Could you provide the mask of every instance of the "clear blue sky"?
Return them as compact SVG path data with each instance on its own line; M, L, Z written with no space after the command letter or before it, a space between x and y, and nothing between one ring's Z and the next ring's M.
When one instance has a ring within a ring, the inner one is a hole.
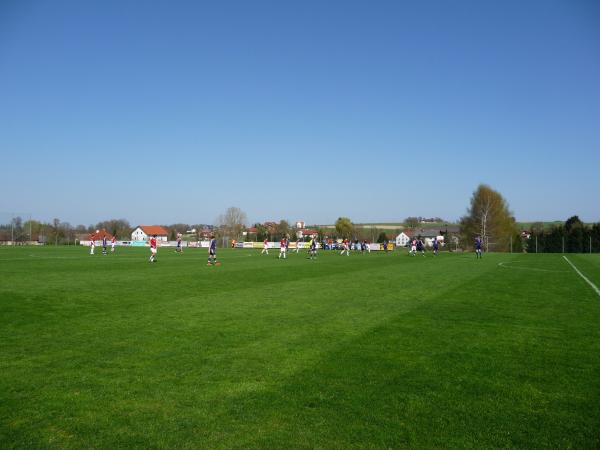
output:
M585 221L600 221L600 3L594 0L490 1L295 1L186 2L166 1L39 1L1 0L0 5L0 150L2 157L0 212L27 212L44 221L55 217L76 224L123 217L134 223L211 222L230 205L246 210L250 221L302 219L310 223L330 223L343 214L358 222L399 221L410 215L440 216L453 221L464 214L473 190L483 181L504 194L518 220L563 220L576 213Z

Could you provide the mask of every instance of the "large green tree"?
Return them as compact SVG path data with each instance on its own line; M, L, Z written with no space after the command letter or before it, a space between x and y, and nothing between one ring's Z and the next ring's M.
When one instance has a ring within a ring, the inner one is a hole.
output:
M290 233L290 226L288 221L283 219L282 219L277 226L277 234L280 239L283 237L287 237Z
M335 227L338 237L345 238L351 238L354 230L354 225L350 219L346 217L339 217L335 223Z
M418 218L413 216L412 216L404 219L404 226L410 229L416 229L420 222Z
M469 246L476 236L481 236L486 250L505 251L509 249L511 237L518 232L515 220L509 208L508 204L501 194L487 185L482 184L474 191L467 213L460 221L461 234L464 244Z

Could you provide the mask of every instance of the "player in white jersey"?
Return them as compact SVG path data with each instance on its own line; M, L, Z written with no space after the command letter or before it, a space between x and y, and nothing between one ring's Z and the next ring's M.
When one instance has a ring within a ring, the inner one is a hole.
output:
M263 244L263 250L261 251L261 255L266 253L268 256L269 252L268 254L269 243L267 239L264 239Z
M157 242L156 235L153 235L149 242L150 244L151 255L149 259L150 262L156 262L157 250Z
M411 249L409 254L413 256L416 256L417 244L417 240L415 239L413 239L411 243Z
M94 255L95 245L95 238L94 235L91 239L90 244L90 255Z
M287 240L285 237L280 240L280 252L278 257L280 260L283 256L283 260L287 258Z
M114 235L111 240L111 253L114 253L116 244L116 238Z
M342 244L342 250L339 255L343 255L344 253L345 252L348 257L349 255L349 241L346 239L345 238Z

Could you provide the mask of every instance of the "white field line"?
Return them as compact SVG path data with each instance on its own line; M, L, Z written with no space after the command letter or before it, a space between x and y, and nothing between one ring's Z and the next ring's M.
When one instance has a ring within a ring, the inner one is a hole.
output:
M526 270L530 271L545 272L561 273L570 272L567 270L556 270L550 269L538 268L527 266L513 266L513 264L519 263L522 261L512 261L508 262L499 262L497 266L510 269Z
M578 270L576 266L565 256L562 256L576 272L589 284L596 293L600 296L600 290L597 286Z

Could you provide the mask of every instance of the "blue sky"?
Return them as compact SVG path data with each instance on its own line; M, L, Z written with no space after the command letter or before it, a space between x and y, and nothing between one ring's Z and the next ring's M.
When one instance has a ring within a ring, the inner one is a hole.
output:
M502 193L519 220L563 220L576 213L585 221L600 221L600 5L594 1L362 1L242 2L34 1L0 1L0 150L2 157L0 212L25 212L45 221L56 217L74 224L124 217L133 223L210 223L229 206L242 207L251 222L283 219L329 224L342 215L359 222L397 222L410 215L440 216L453 221L465 213L472 191L483 181Z

